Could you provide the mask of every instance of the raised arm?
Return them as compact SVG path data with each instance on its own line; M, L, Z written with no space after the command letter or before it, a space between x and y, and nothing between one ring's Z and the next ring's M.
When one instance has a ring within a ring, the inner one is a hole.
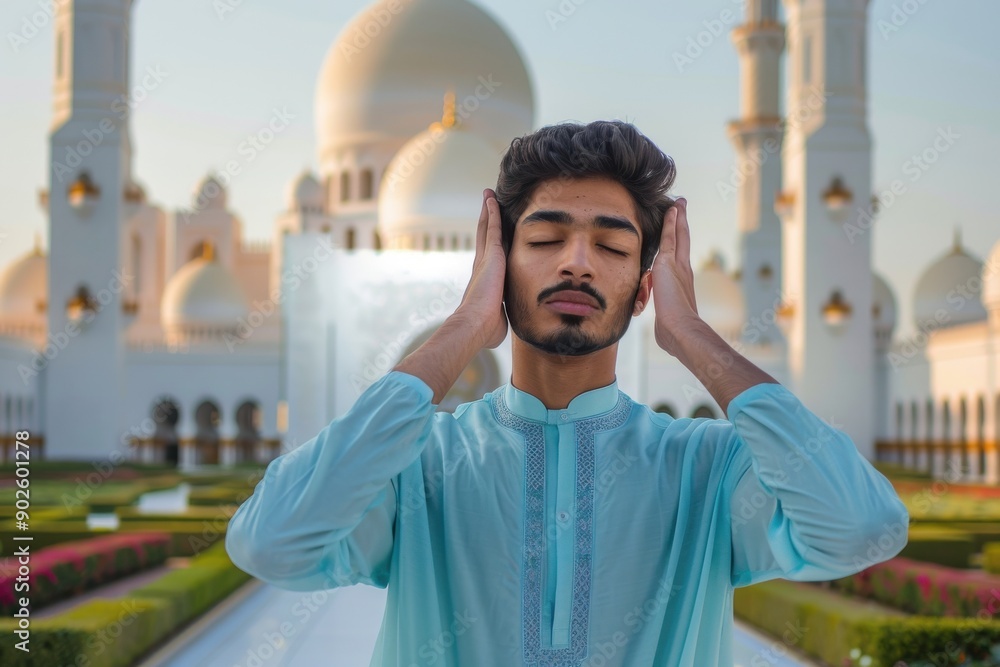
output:
M830 580L847 576L898 554L906 544L909 519L907 510L889 481L862 456L849 436L820 419L782 385L765 383L747 389L728 404L728 416L734 427L731 464L724 481L729 502L732 555L731 583L737 587L779 577L799 581Z
M732 584L743 585L775 577L804 580L833 579L862 570L865 566L894 556L906 545L908 513L889 482L865 460L849 437L808 410L791 392L732 348L698 316L690 260L690 234L686 214L687 203L682 197L665 215L659 250L652 267L656 342L675 357L698 378L730 418L733 426L728 444L734 455L725 479L732 521Z
M332 421L314 438L271 462L254 491L231 518L226 536L226 549L235 564L248 573L277 586L293 590L313 590L364 583L385 587L391 554L397 492L391 480L418 457L430 433L434 411L429 389L412 376L391 372L371 385L346 414Z
M366 390L346 414L335 419L314 438L270 462L255 490L230 519L225 545L231 559L239 568L271 584L293 590L313 590L364 583L384 587L388 582L396 520L397 476L419 457L431 434L436 407L472 358L485 344L494 347L502 342L507 325L502 306L504 258L500 244L499 209L491 191L485 191L472 276L461 305L424 344Z

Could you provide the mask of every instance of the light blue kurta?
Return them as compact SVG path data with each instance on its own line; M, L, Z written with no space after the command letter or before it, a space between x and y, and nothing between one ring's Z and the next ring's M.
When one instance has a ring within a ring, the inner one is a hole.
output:
M826 424L782 385L766 383L748 388L728 404L728 419L673 419L634 401L614 384L579 394L566 409L548 410L537 398L508 384L450 413L436 412L431 388L414 376L393 370L371 385L349 410L300 447L272 461L252 496L232 516L225 543L233 562L252 575L285 589L310 590L363 583L387 588L387 606L371 666L558 667L731 666L732 588L771 579L820 580L842 577L897 554L905 544L909 515L889 482L868 463L845 433Z

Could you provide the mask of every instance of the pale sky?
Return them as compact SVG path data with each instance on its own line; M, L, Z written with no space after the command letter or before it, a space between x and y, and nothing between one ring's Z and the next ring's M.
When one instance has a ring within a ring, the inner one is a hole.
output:
M247 239L266 239L283 204L286 184L304 167L317 168L313 111L316 78L328 49L349 19L370 3L359 0L222 0L235 8L221 16L208 0L139 0L133 17L132 86L147 68L159 68L165 79L136 108L133 115L134 173L153 202L170 210L188 205L197 180L237 156L239 143L266 123L277 106L296 116L293 122L232 181L229 206L242 218ZM725 124L738 116L738 65L728 33L740 20L741 0L611 2L607 0L475 0L508 30L527 63L536 91L536 124L616 118L632 122L678 162L676 193L688 197L693 263L699 265L714 247L721 251L730 270L738 265L734 198L720 196L717 183L729 181L736 157L725 135ZM910 301L922 268L949 249L955 225L961 225L964 244L982 260L1000 239L1000 216L987 181L1000 151L1000 47L994 32L1000 23L1000 4L993 0L872 0L869 9L869 122L874 142L874 188L880 192L898 178L906 182L907 192L881 214L874 233L875 268L890 281L902 312L896 336L912 332ZM52 23L43 14L44 0L5 0L0 5L0 142L5 147L0 163L0 267L32 248L36 232L48 247L46 223L36 193L47 186L47 136L51 113ZM958 139L926 172L914 173L906 162L932 145L939 131L949 129ZM682 72L673 59L701 32L721 24L724 28ZM553 29L546 12L559 10L560 4L576 9ZM27 38L15 48L11 34ZM34 17L41 29L26 28Z

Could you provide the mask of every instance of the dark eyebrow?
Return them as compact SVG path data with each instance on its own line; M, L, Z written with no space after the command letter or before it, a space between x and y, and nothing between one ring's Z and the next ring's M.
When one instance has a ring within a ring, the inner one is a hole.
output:
M526 225L536 222L549 222L568 225L573 223L573 219L568 212L557 210L537 210L525 217L521 224ZM593 218L593 223L596 227L604 229L619 229L632 232L638 239L639 235L634 225L626 218L614 216L598 215Z

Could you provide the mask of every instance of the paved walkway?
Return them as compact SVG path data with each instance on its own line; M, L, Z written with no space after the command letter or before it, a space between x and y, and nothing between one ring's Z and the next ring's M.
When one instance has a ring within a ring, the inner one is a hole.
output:
M146 667L368 667L385 605L385 590L363 585L313 593L299 593L286 591L255 581L247 585L139 666ZM783 642L756 633L739 624L734 639L735 667L808 667L811 663L789 658Z

